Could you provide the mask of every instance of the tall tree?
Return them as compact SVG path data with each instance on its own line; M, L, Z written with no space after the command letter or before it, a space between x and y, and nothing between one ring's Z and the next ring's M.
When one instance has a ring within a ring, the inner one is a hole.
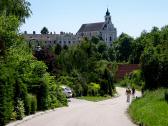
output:
M49 32L47 28L45 27L43 27L41 31L41 34L48 34Z
M29 17L31 14L32 13L30 9L31 3L26 0L0 0L0 15L3 15L8 16L13 15L17 17L20 21L21 22L25 22L25 19Z
M117 40L113 43L112 47L114 50L114 54L115 52L114 56L117 61L123 61L127 62L132 51L131 45L132 47L133 38L128 35L124 33L122 33Z

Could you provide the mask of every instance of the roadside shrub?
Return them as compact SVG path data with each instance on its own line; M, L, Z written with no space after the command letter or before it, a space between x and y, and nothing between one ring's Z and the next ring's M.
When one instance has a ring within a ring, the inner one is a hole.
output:
M131 86L131 81L128 76L129 75L126 75L123 80L122 79L119 83L120 86L124 87Z
M37 97L37 102L38 110L47 110L48 108L48 101L49 89L48 85L43 81L45 80L41 80L40 82L39 80L39 85L40 85L38 90Z
M60 89L57 93L57 98L60 103L59 102L60 105L58 106L67 106L67 99L65 95L61 92L61 91ZM59 93L58 94L58 92L59 92Z
M15 111L13 112L12 112L11 116L11 120L15 121L17 117L17 113Z
M27 105L24 106L26 106L25 109L25 114L27 115L34 114L36 112L37 108L37 101L36 96L31 95L33 94L28 94L26 100Z
M4 125L9 122L9 121L11 118L12 113L14 108L13 101L13 86L12 88L14 81L14 77L12 76L13 74L12 69L7 67L8 66L2 66L0 62L0 125Z
M24 112L25 114L24 106L24 102L23 101L19 99L18 101L17 99L17 104L16 108L17 118L18 120L22 120L25 115Z
M73 92L74 90L73 95L75 97L82 96L83 89L81 85L79 83L74 86L73 87Z
M140 86L138 87L142 87L143 81L141 70L137 70L133 71L131 75L131 79L135 85Z
M129 87L127 86L132 87L133 87L137 89L141 89L144 88L144 81L142 75L141 70L136 70L134 71L130 74L125 76L123 80L121 80L118 84L123 87Z
M98 96L100 91L100 85L95 83L90 83L88 86L88 94L92 96Z
M37 100L36 96L31 95L31 109L30 114L34 114L36 112L37 108Z
M31 109L31 99L32 101L31 96L32 95L28 94L25 99L25 103L24 101L25 105L24 103L25 111L26 116L27 115L30 115Z

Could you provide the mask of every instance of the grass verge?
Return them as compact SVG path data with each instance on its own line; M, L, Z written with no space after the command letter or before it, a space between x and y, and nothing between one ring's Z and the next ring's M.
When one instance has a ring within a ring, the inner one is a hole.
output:
M131 117L135 122L139 124L143 124L143 126L168 126L168 103L165 101L164 97L165 89L157 89L159 90L149 92L149 91L145 93L143 97L132 102L132 103L129 108L129 113Z
M76 97L79 99L91 101L96 102L106 100L112 98L111 96L105 96L107 97L103 96L83 96L81 97Z

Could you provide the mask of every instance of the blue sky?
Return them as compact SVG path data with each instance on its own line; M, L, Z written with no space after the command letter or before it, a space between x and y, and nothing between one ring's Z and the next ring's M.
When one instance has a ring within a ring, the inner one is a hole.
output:
M59 33L60 31L76 33L80 27L84 23L89 23L100 22L104 21L104 17L107 7L108 7L111 13L112 18L112 22L117 29L119 35L124 32L134 37L139 36L143 30L149 31L154 26L161 27L168 24L168 0L28 0L31 4L31 9L33 13L30 18L26 19L26 24L22 25L21 32L26 31L31 34L34 30L35 31L40 34L40 30L45 26L50 30L48 31Z

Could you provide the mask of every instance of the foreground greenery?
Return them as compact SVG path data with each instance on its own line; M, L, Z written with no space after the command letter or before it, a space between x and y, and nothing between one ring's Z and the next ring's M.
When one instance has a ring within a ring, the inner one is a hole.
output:
M83 96L81 97L76 97L79 99L91 101L96 102L105 100L113 98L110 96Z
M32 54L32 50L28 48L28 46L22 37L18 34L18 30L23 21L29 14L28 3L22 0L17 4L15 2L16 8L13 8L13 1L8 1L8 3L4 0L0 2L4 3L0 5L1 9L0 10L0 125L4 125L12 120L22 119L26 115L34 114L36 111L40 111L50 109L52 109L56 107L63 106L67 105L67 100L65 96L64 96L59 88L58 84L56 84L54 77L50 75L47 71L47 66L42 61L38 61Z
M145 92L144 96L141 98L134 101L133 102L130 107L129 110L129 112L134 121L140 124L142 124L146 126L168 126L168 102L166 102L165 97L165 93L166 89L159 89L155 91L149 91Z

